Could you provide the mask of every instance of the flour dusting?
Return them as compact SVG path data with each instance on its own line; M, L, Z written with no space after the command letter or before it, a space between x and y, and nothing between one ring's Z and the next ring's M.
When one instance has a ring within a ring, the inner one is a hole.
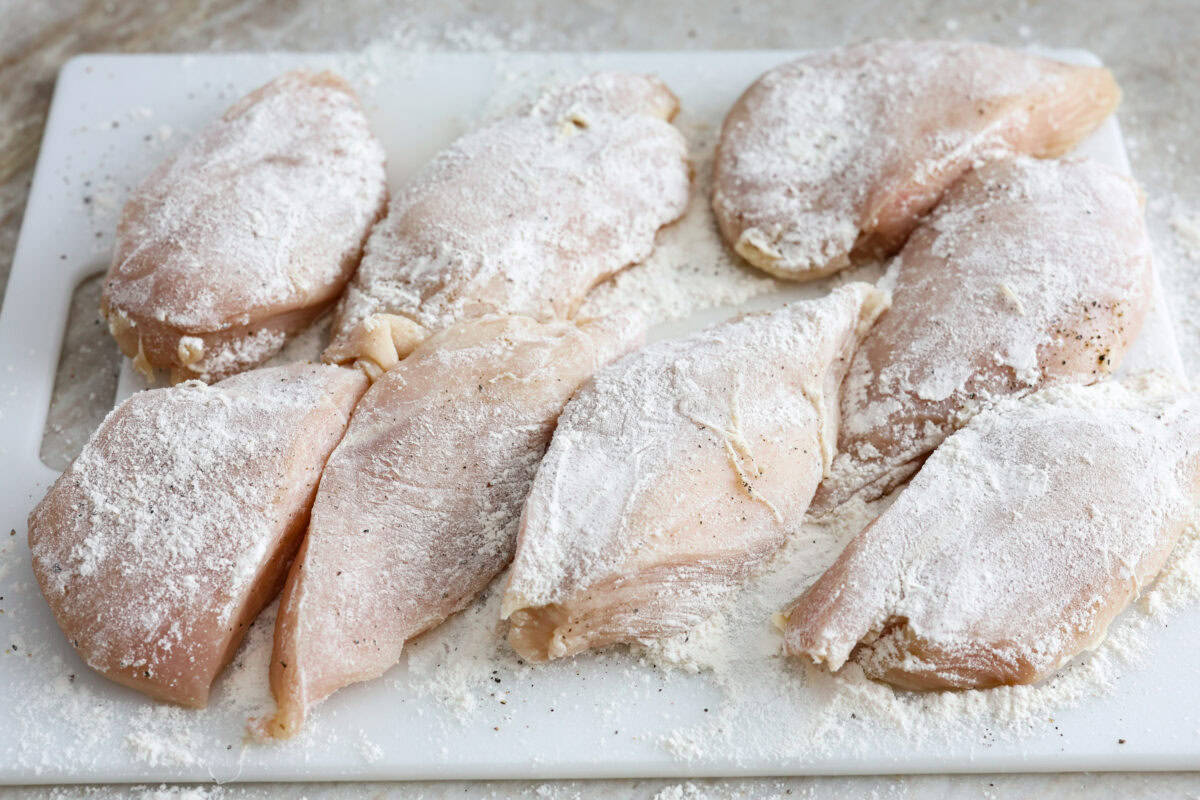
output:
M853 500L829 520L807 521L789 531L788 544L757 579L700 626L683 635L533 667L504 644L505 626L498 621L504 573L468 608L406 646L402 664L369 686L328 701L295 740L266 746L245 736L246 721L275 711L266 682L276 610L272 605L256 620L233 662L216 683L208 710L159 709L140 696L112 688L86 670L64 642L41 635L54 627L23 560L29 555L0 535L0 602L3 657L18 665L12 684L27 700L17 714L20 730L0 751L37 775L106 768L113 743L151 774L208 772L220 780L234 779L287 762L317 769L332 760L359 765L393 757L387 736L410 725L441 745L442 761L452 762L455 742L483 734L527 743L532 767L545 763L544 739L531 734L530 727L568 737L571 717L614 722L611 730L592 732L621 754L648 741L684 766L717 763L752 765L774 760L879 754L880 746L917 747L939 742L985 748L999 742L1056 734L1060 712L1101 699L1144 662L1149 647L1176 613L1200 604L1200 530L1187 529L1160 577L1114 625L1103 645L1075 659L1041 685L979 691L913 694L868 680L853 664L834 674L784 658L772 617L834 561L844 544L891 502L888 497L868 505ZM690 118L686 106L677 124L686 136L695 174L692 200L682 220L659 231L655 253L591 292L581 311L598 313L635 308L654 321L685 320L714 307L770 302L784 286L742 264L721 245L708 200L713 144L720 117ZM417 65L429 51L402 35L350 60L349 77L366 86ZM516 72L497 54L499 87L480 115L503 114L532 87L575 76L555 65L539 72ZM328 320L291 343L283 353L310 358L324 346ZM182 798L218 796L220 789L163 789L136 796ZM1181 213L1174 227L1176 249L1186 252L1195 218ZM473 49L492 50L505 44L467 30L457 37ZM687 782L662 790L664 800L691 797L703 790ZM617 720L630 720L629 707L649 709L638 732L618 728ZM100 227L108 228L111 205L106 195L96 203ZM162 124L163 140L179 129ZM832 282L814 284L822 294Z
M857 255L889 255L902 243L922 215L937 203L942 191L976 162L1009 152L1053 156L1074 145L1109 115L1119 95L1107 71L1071 65L981 43L875 40L865 44L816 52L766 71L734 104L723 126L713 204L726 239L749 261L779 276L816 277L844 267Z

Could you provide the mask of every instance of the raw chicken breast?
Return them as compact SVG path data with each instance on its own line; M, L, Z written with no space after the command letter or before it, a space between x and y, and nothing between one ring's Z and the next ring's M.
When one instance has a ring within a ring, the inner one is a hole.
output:
M1017 152L1046 158L1067 152L1115 109L1121 93L1106 69L1076 66L980 43L878 41L816 53L769 70L740 97L725 119L714 167L713 207L722 232L732 247L752 264L782 278L812 279L846 267L854 256L880 257L895 251L950 184L977 161Z
M568 403L526 502L517 553L502 604L502 616L511 619L510 645L529 660L547 660L614 643L666 636L691 629L710 614L723 597L776 552L802 516L832 456L837 428L836 397L852 351L886 303L886 297L865 283L844 286L823 299L793 303L778 310L745 316L681 339L657 342L603 370Z
M305 542L285 588L277 623L270 682L280 709L267 730L282 738L297 733L309 708L339 688L380 675L398 661L404 643L467 605L511 561L521 505L559 414L570 396L597 368L639 341L641 326L629 318L541 323L526 317L490 316L458 324L430 338L374 384L357 408L344 441L333 454L323 476Z
M1090 387L1055 387L982 413L940 445L890 508L853 540L834 565L795 604L786 615L786 650L838 669L851 657L870 676L907 688L975 688L1040 681L1081 651L1099 643L1110 623L1159 571L1182 529L1192 520L1200 493L1200 399L1192 395L1132 391L1113 381Z
M101 309L122 350L148 376L154 368L170 369L173 382L195 377L209 382L257 365L278 351L288 338L324 312L338 297L357 266L368 231L384 212L387 196L383 149L371 132L356 94L342 79L328 72L316 74L301 70L289 72L243 98L146 178L130 197L119 221L113 262L104 286Z
M322 467L344 432L352 408L366 389L367 380L358 372L326 365L296 365L251 371L209 387L197 382L136 393L112 412L29 517L29 537L36 577L57 621L86 664L107 677L157 698L199 708L207 703L211 683L234 654L251 622L282 586L287 567L301 541Z
M868 500L882 495L909 477L933 448L991 400L1059 382L1092 383L1114 370L1139 332L1151 300L1151 249L1142 218L1140 193L1132 181L1095 162L1019 159L991 163L966 175L911 238L891 268L894 304L861 344L843 386L839 456L814 501L814 513L826 512L856 494Z
M542 96L532 107L497 121L454 142L419 173L393 199L386 219L372 232L363 263L339 309L326 360L341 363L361 360L373 365L372 373L388 368L419 340L412 328L437 331L457 321L490 313L522 314L542 318L571 316L590 287L652 253L656 230L683 214L688 199L689 171L684 137L668 122L678 110L677 99L661 81L650 76L603 72ZM394 349L386 346L383 364L378 361L363 326L371 327L385 339L397 316L407 321ZM387 327L370 318L377 314L390 317Z

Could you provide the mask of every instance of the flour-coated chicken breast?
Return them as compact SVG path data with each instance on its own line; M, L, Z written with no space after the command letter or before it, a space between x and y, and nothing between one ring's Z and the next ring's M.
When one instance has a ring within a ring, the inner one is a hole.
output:
M592 286L652 253L657 230L682 215L688 202L690 175L685 138L670 122L679 104L666 85L656 77L623 73L599 73L545 93L531 105L461 137L440 153L395 194L387 215L371 235L362 264L338 310L326 359L336 363L358 362L373 375L393 365L423 336L465 319L492 313L529 315L541 319L570 317ZM394 348L387 342L396 331Z
M1111 374L1139 333L1152 299L1151 246L1143 223L1140 192L1132 181L1095 161L1016 159L990 163L967 174L912 236L891 267L893 305L863 341L843 385L839 454L814 503L814 513L824 513L855 495L868 500L888 492L910 476L934 447L985 405L1002 397L1028 393L1042 386L1062 382L1092 383Z
M371 132L357 96L346 82L329 72L298 70L285 74L244 97L158 167L132 192L119 220L113 261L104 285L101 308L121 349L144 372L166 368L174 381L196 378L210 382L260 364L335 302L358 265L367 233L383 213L387 198L383 148Z
M710 615L725 596L777 552L801 518L832 457L837 436L837 391L856 344L886 304L886 297L866 283L844 286L823 299L796 302L770 312L751 314L680 339L656 342L601 370L567 405L526 501L516 555L502 602L502 615L511 620L509 642L522 656L539 662L614 643L667 636L689 630Z
M356 410L345 438L331 457L322 478L305 542L289 577L280 606L270 676L279 711L267 729L281 738L298 732L310 707L341 687L381 675L399 660L404 643L467 605L512 559L521 505L563 405L592 372L639 341L642 327L630 318L540 322L520 316L490 316L459 323L429 338L374 383Z
M160 699L196 707L205 706L212 682L233 656L251 622L282 586L288 565L299 547L322 468L344 432L352 409L368 384L360 372L326 365L298 364L250 371L209 386L194 382L137 393L113 410L29 517L29 538L36 578L59 624L83 660L106 677Z
M806 281L846 267L854 256L886 256L901 246L921 216L937 203L944 190L972 165L1004 155L1058 156L1068 151L1113 111L1121 94L1111 74L1106 69L1073 65L987 44L964 42L873 41L858 45L813 53L768 71L742 94L725 119L714 165L713 210L728 244L752 264L780 277Z
M848 659L859 663L868 675L908 689L973 688L1038 682L1083 650L1099 644L1112 620L1154 579L1200 500L1200 401L1193 395L1132 390L1114 381L1097 385L1054 387L981 413L937 448L895 502L850 543L837 561L786 613L785 638L788 652L839 669Z

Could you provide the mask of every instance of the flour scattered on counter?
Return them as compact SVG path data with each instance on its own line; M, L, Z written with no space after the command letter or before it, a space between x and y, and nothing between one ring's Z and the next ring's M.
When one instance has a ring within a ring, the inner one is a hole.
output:
M634 306L654 322L667 322L683 318L710 307L739 305L753 298L779 289L783 283L760 271L741 264L723 243L710 207L712 162L717 132L715 125L688 118L686 109L676 123L687 135L694 176L692 196L687 210L680 220L659 232L654 253L645 261L622 272L612 280L598 287L588 297L578 313L582 316L601 315Z
M782 607L803 590L838 554L846 541L885 507L887 498L871 507L861 506L823 528L807 523L763 577L725 610L724 617L744 621L740 626L719 625L720 635L700 635L689 647L674 639L647 645L644 657L661 667L689 670L705 663L724 697L715 714L701 724L674 729L660 741L665 751L685 762L723 758L745 765L810 755L853 757L873 749L881 736L898 736L911 745L956 741L965 737L984 745L1044 732L1055 725L1054 714L1109 693L1119 678L1139 666L1149 637L1171 614L1200 602L1200 536L1194 527L1185 534L1164 572L1138 605L1116 621L1103 645L1078 657L1041 685L952 692L913 693L867 679L853 661L836 674L782 655L780 634L753 622ZM783 704L789 706L790 722L763 710Z
M136 730L126 736L125 742L137 760L151 767L167 766L172 767L195 765L200 758L196 753L196 744L186 730L178 730L170 734L145 730Z
M419 693L438 700L462 723L470 721L477 710L489 702L498 691L503 692L504 678L496 679L502 671L506 677L514 676L528 669L503 642L504 631L499 619L500 589L506 579L506 573L498 577L470 607L443 623L435 632L409 643L407 659L407 687Z
M365 733L360 732L358 741L355 746L366 763L375 763L382 759L383 755L383 751L381 747L367 737Z
M673 785L665 787L655 794L653 800L704 800L709 796L703 787L691 782Z
M711 736L711 732L703 729L694 731L683 729L673 731L663 738L662 745L667 752L677 759L687 762L697 761L704 757L709 750L705 743Z
M1191 215L1179 213L1172 217L1170 223L1181 248L1190 259L1200 260L1200 214Z
M308 327L287 341L281 350L265 362L264 366L280 366L298 361L319 362L321 354L328 344L333 313L326 313Z
M143 790L142 794L134 795L139 800L217 800L227 795L226 790L218 786L206 787L168 786L164 784L158 787Z

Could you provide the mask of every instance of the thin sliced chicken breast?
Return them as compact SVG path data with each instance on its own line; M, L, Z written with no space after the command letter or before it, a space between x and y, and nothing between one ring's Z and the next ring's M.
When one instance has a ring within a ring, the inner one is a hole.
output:
M382 216L387 199L384 150L370 130L360 102L348 84L336 75L298 70L283 75L243 98L147 177L128 199L118 226L114 258L104 286L100 308L122 350L147 375L157 368L169 369L173 382L187 379L216 380L262 363L335 302L357 267L369 229Z
M394 197L387 216L372 232L363 262L338 310L326 360L338 363L358 362L373 375L388 368L423 336L461 320L492 313L529 315L540 319L570 317L592 286L652 253L657 230L680 216L687 206L690 176L685 139L670 123L678 108L677 99L657 77L601 72L545 94L531 106L460 138L437 156ZM373 347L397 329L397 317L406 321L394 347Z
M990 163L964 176L911 238L890 269L894 304L862 342L843 385L839 452L831 474L817 491L813 511L821 515L855 495L869 501L886 493L912 475L930 451L989 402L1059 382L1092 383L1112 373L1140 331L1152 297L1151 247L1142 218L1141 194L1131 180L1096 162L1023 158Z
M466 606L512 559L521 504L562 409L575 389L603 364L638 343L643 326L629 317L540 323L528 317L490 316L457 324L427 339L407 358L381 376L359 404L343 442L332 455L323 475L305 542L288 579L280 606L270 676L279 711L266 727L271 734L285 738L298 732L310 707L343 686L379 676L397 662L405 642Z
M281 588L289 563L300 544L322 467L346 428L350 413L368 381L356 371L331 366L299 364L251 371L208 386L196 382L136 393L112 412L29 517L29 538L35 575L58 623L84 661L106 677L160 699L198 708L206 704L212 682L234 654L251 622Z
M815 53L768 71L741 96L725 119L714 167L713 209L729 245L752 264L780 277L804 281L845 268L855 256L880 257L894 252L952 182L979 161L1013 153L1049 157L1066 153L1113 111L1121 95L1112 75L1105 69L1072 65L990 45L964 42L873 41L860 45Z
M511 619L509 642L521 655L539 662L614 643L666 636L691 629L714 611L716 604L781 547L790 529L799 522L831 458L837 434L837 392L853 350L886 303L885 296L865 283L844 286L823 299L793 303L774 311L745 316L681 339L657 342L605 368L568 403L525 505L517 553L502 603L502 616Z
M1193 519L1200 492L1200 399L1144 381L1132 390L1117 383L1052 388L982 413L941 445L888 509L852 541L837 561L786 613L785 635L788 652L838 669L851 658L870 676L908 689L976 688L1041 681L1074 656L1101 642L1110 623L1158 573L1182 530Z

